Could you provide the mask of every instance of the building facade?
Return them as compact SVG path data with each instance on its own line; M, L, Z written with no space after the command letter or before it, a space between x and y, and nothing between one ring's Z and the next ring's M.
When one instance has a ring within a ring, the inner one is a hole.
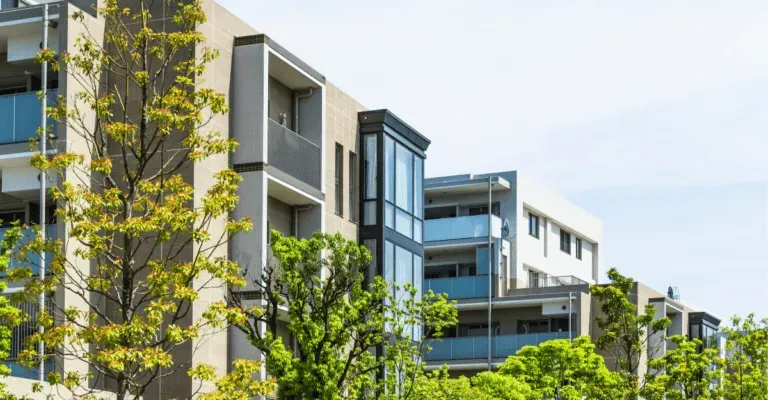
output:
M425 290L448 294L449 299L456 299L459 312L459 325L445 334L445 338L434 342L431 350L425 357L430 368L448 363L452 371L476 372L495 366L524 346L554 339L567 339L589 332L591 302L588 292L589 285L596 283L601 266L602 222L564 199L541 188L516 171L430 178L425 181Z
M251 217L255 230L235 237L222 254L240 263L249 282L261 276L261 268L270 263L269 230L306 239L316 231L338 234L367 246L373 255L368 278L379 275L398 285L413 282L419 292L434 291L457 301L459 322L425 357L430 369L447 363L453 373L473 373L497 365L525 345L597 333L592 318L598 308L589 295L589 285L598 283L602 265L603 222L560 197L541 188L516 171L424 179L424 166L430 140L387 109L369 110L304 61L269 37L244 23L213 0L203 0L208 20L200 29L220 54L203 76L204 86L228 95L230 115L216 118L209 127L239 141L237 152L198 164L184 177L194 184L198 199L210 187L214 173L230 166L241 175L240 200L234 218ZM10 222L39 223L39 172L28 163L34 153L27 148L40 123L40 103L36 94L42 87L40 66L32 60L40 48L42 32L42 5L30 0L2 0L0 7L0 214L5 230ZM105 24L90 11L96 0L49 2L48 46L58 53L75 53L74 40L85 31L102 35ZM232 329L191 345L187 362L208 362L224 373L235 358L262 358L237 330ZM674 319L671 330L709 337L716 318L694 313L675 300L638 284L635 297L639 306L653 301L660 313ZM64 72L50 70L46 81L51 102L60 95L72 101L82 87ZM152 389L147 398L187 398L194 391L192 380L175 376ZM71 151L86 153L88 144L62 126L51 123L56 138L49 143L50 152ZM33 323L15 329L9 365L15 378L35 379L39 371L23 369L15 363L25 337L34 331ZM86 372L89 367L76 359L52 359L45 371ZM60 307L85 306L79 299L60 289L49 298ZM45 223L47 235L66 240L68 232L50 213ZM199 307L224 298L226 291L206 293ZM259 304L255 286L244 287L242 295ZM71 14L85 10L85 25L70 20ZM75 181L80 176L65 172L59 179ZM291 340L285 323L281 336L288 344ZM23 304L32 315L37 311L37 304ZM109 390L109 385L96 381L94 388ZM419 337L423 329L414 325L412 334ZM139 0L122 0L127 7Z
M185 176L201 197L209 187L213 174L229 166L241 175L240 202L232 217L252 219L255 228L249 233L236 236L222 252L241 265L249 283L260 277L262 267L272 261L269 248L269 233L271 229L304 239L316 232L337 233L368 246L375 257L369 274L383 274L396 283L423 282L423 171L429 140L387 109L369 111L308 64L268 36L252 28L212 0L202 2L208 21L199 28L220 55L209 67L200 84L228 95L230 114L215 119L209 128L226 134L240 143L236 153L197 164ZM43 6L36 1L3 1L0 5L0 172L3 184L0 190L0 216L7 225L16 220L26 223L37 223L39 191L38 171L28 163L34 152L27 149L40 124L41 106L36 93L41 89L40 66L32 60L41 47ZM49 47L58 53L75 52L74 41L87 27L92 34L103 34L103 23L92 10L97 0L73 0L47 3ZM237 329L231 329L206 338L187 353L175 356L192 363L207 362L225 373L235 358L262 358ZM147 398L188 398L194 391L192 379L174 375L148 391ZM14 330L12 355L7 361L14 378L36 379L39 371L23 369L15 362L26 338L35 331L34 320ZM70 101L82 88L66 73L49 71L47 85L51 104L61 94ZM51 153L66 150L88 153L84 143L65 128L50 121L57 139L48 144ZM46 372L88 371L86 363L56 358L44 367ZM84 305L61 289L48 299L57 305ZM50 237L66 238L67 230L52 217L46 223ZM225 298L226 291L206 293L196 307ZM260 301L253 284L241 290L244 298L253 298L254 306ZM85 10L85 25L72 21L69 15ZM157 5L152 9L155 19L172 16ZM110 390L110 383L94 382L94 389ZM38 305L30 303L19 305L34 314ZM135 7L139 0L123 0L121 5ZM291 342L286 323L281 338ZM413 327L415 336L420 334L421 327Z

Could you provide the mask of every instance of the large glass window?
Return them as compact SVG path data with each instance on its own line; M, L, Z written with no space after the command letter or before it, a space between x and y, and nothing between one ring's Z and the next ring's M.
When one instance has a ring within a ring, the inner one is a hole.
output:
M376 160L377 150L376 135L365 135L364 140L365 150L364 154L365 170L365 199L376 199L377 191L377 169Z
M396 227L396 231L401 234L410 238L412 237L412 218L410 214L403 210L397 207L396 214L395 223Z
M418 218L423 219L423 197L424 199L423 190L423 161L420 157L416 156L414 158L414 215Z
M413 255L407 250L399 246L395 246L396 249L395 254L395 265L396 283L400 289L398 291L396 295L399 301L403 300L404 291L403 288L405 284L413 282Z
M385 199L390 202L394 202L395 194L395 153L395 144L393 139L389 136L385 136L385 169L386 173L385 178Z
M357 222L357 205L359 200L357 195L356 188L358 184L358 180L357 171L358 168L357 163L357 155L353 152L349 151L349 156L349 220L353 222Z
M343 154L344 156L343 146L337 143L335 149L335 213L340 216L343 216Z
M424 216L423 205L423 159L413 152L407 147L397 143L392 137L384 136L385 156L384 166L386 171L385 178L385 225L401 234L418 242L422 242L421 234L422 222Z
M413 155L408 149L398 143L396 146L396 186L396 205L400 208L409 212L413 211Z
M377 167L376 163L377 157L377 135L365 135L363 140L364 144L364 194L365 200L363 204L363 225L374 225L377 223L376 212L377 206L376 202L377 192Z

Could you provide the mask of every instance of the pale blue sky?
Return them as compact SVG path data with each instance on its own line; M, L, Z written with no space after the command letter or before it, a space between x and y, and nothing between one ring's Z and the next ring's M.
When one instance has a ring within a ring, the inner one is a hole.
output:
M748 1L521 1L390 0L385 2L340 0L220 0L226 7L300 57L369 108L388 108L433 140L427 164L427 176L509 169L522 169L605 221L605 265L614 266L661 291L672 284L680 286L684 301L724 317L749 311L768 317L768 23L768 2Z

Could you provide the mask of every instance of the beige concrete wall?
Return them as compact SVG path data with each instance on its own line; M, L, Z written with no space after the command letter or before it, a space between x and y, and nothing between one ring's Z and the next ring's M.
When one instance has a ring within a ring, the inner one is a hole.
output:
M349 184L359 186L357 182L349 183L349 151L359 154L357 113L367 109L350 96L329 82L326 82L326 185L325 192L326 196L325 225L326 233L340 233L349 240L357 240L357 223L349 221ZM344 150L343 175L343 201L342 205L343 215L339 216L335 212L335 151L337 143L343 146ZM359 220L360 213L358 209L357 214ZM355 191L359 196L359 188ZM358 163L360 159L358 155Z
M211 88L220 93L230 96L231 72L235 37L258 33L213 0L204 0L203 7L209 21L198 28L208 38L205 45L218 51L220 56L210 65L199 81L199 88ZM196 349L191 358L192 364L207 363L214 366L221 375L229 370L229 360L225 351L228 347L226 330L206 331L207 336L191 344L191 349ZM214 182L214 174L229 167L229 155L219 155L194 166L195 203L199 203L206 192ZM193 318L199 319L211 303L223 300L227 289L222 285L214 285L203 293L193 307ZM234 136L229 130L230 115L217 115L206 129L221 132L224 137ZM192 382L187 378L178 392L172 394L177 397L184 398L191 396ZM218 238L224 229L224 219L220 218L210 229L213 238ZM227 257L228 249L226 245L218 248L211 256ZM207 383L201 390L206 391L214 389L213 383Z

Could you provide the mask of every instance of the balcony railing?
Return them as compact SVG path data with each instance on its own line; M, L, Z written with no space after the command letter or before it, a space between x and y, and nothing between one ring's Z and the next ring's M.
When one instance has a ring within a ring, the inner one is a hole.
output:
M536 277L530 277L529 275L528 279L523 279L523 288L546 288L566 286L588 285L588 282L574 276L558 276Z
M36 92L27 92L18 94L6 95L0 96L0 144L22 142L26 142L33 138L37 137L37 131L40 126L40 121L41 105ZM53 104L57 98L59 90L53 89L48 91L47 99L49 105ZM49 117L47 124L54 129L50 132L55 135L57 126Z
M488 234L488 215L475 215L450 218L433 219L425 221L424 240L427 242L468 239L483 238L487 238ZM491 220L491 232L493 237L501 237L501 219L494 215Z
M270 119L268 123L268 164L316 189L321 190L321 150L320 146L301 136L289 129Z
M481 275L477 276L471 276L447 278L424 279L425 290L431 290L437 294L446 293L450 299L484 298L488 297L488 275Z
M10 376L15 377L31 379L38 378L38 368L28 369L17 363L18 358L27 345L26 341L31 336L37 332L37 314L39 310L39 304L28 302L12 305L20 310L29 318L23 321L19 326L12 328L10 345L8 357L5 361L5 365L9 367L11 371ZM46 296L45 309L49 315L52 315L52 300L50 296ZM46 373L54 371L54 360L49 358L46 362L45 369Z
M474 359L488 359L488 339L485 335L475 337L460 337L430 340L431 350L425 354L425 361L431 361L467 360ZM569 338L569 332L556 332L552 333L528 334L516 334L492 336L492 358L505 358L514 354L525 346L535 346L546 341Z

